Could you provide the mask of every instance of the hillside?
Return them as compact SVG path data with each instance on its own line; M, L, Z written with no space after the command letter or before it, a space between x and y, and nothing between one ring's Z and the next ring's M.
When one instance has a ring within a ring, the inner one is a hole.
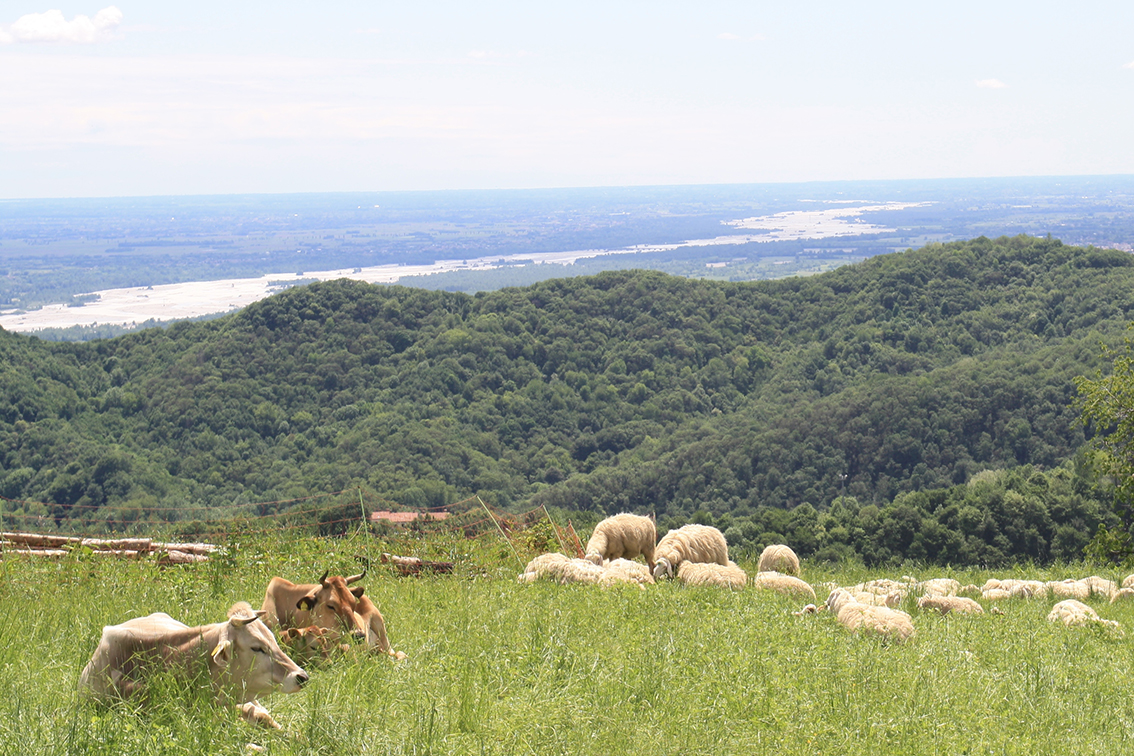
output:
M810 278L746 283L695 281L642 271L613 272L473 295L337 281L292 289L219 320L179 325L86 344L52 344L8 333L1 334L0 493L18 509L85 521L156 516L177 519L179 509L284 500L361 485L409 506L441 505L476 492L502 506L550 505L591 511L642 510L669 516L749 517L762 508L827 507L841 492L863 504L886 504L902 493L961 485L983 469L1052 468L1074 457L1085 439L1073 405L1074 377L1097 368L1100 340L1117 341L1134 310L1134 257L1022 236L942 245L883 256Z

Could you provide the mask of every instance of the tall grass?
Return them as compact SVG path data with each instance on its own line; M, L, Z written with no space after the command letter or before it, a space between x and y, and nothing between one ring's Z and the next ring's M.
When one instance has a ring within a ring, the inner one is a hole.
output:
M161 610L191 625L219 621L237 599L257 605L273 573L298 581L315 580L325 567L341 573L358 570L340 541L247 542L228 562L175 569L92 557L55 563L6 557L0 567L0 754L240 754L251 741L276 754L805 754L1118 753L1134 742L1134 702L1130 694L1133 638L1091 628L1069 629L1044 621L1052 601L1004 601L1004 616L941 617L909 607L919 632L915 641L900 645L848 634L828 615L793 617L800 601L751 590L736 593L663 584L645 590L516 583L513 565L477 575L401 579L374 569L364 584L387 618L392 642L410 656L404 662L353 654L308 668L313 679L301 693L261 698L284 729L271 733L243 723L228 709L213 704L208 691L164 676L154 683L149 700L98 707L77 697L76 682L105 625ZM816 587L828 581L846 584L879 574L815 567L805 575ZM1134 630L1134 607L1093 602L1101 614ZM1053 570L1016 570L1016 576L1062 577L1091 574L1086 566L1067 565ZM919 578L946 574L980 584L985 573L922 570Z

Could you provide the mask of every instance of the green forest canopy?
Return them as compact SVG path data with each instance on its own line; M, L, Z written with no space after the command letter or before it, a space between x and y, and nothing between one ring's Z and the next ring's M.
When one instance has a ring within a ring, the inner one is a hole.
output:
M804 540L787 515L802 518L817 536L800 549L879 560L907 556L950 561L1065 557L1080 549L1109 511L1084 464L1071 464L1086 440L1074 403L1076 377L1099 367L1099 342L1118 343L1134 308L1134 256L1021 236L941 245L877 257L815 277L744 283L688 280L645 271L612 272L472 295L337 281L290 289L229 316L83 344L50 344L31 337L0 332L0 491L11 513L40 515L77 527L153 519L185 519L239 504L286 500L360 485L412 507L443 505L474 493L504 508L544 505L599 514L625 510L657 513L661 523L697 516L729 527L734 544L755 546L776 535ZM960 543L923 536L866 543L881 531L871 520L901 504L963 536ZM1009 491L1045 511L1022 519L1035 536L1010 536L1011 511L1002 522L959 512L1002 507ZM974 486L980 471L1018 471Z

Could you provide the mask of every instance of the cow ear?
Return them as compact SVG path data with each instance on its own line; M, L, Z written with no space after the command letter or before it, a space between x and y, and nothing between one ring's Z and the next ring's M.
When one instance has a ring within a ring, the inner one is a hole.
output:
M364 593L364 587L359 587L357 588L351 589L351 593L356 599L360 599Z
M308 595L300 598L296 605L298 609L305 611L311 611L316 604L316 600L314 596Z
M225 639L218 643L211 653L213 661L218 665L222 666L228 662L229 654L232 644L231 640Z

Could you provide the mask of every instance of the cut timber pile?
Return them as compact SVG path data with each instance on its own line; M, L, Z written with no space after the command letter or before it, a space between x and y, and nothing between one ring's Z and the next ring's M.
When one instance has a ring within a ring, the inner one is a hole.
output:
M64 557L76 548L85 547L96 553L134 559L153 554L159 555L159 562L165 564L186 564L207 561L209 554L220 549L216 545L204 543L171 543L155 542L148 538L101 539L72 537L16 532L0 532L0 551L43 557Z
M404 576L417 575L425 571L441 573L451 573L454 566L452 562L442 562L428 561L415 557L406 557L382 553L380 562L392 564L399 574Z

